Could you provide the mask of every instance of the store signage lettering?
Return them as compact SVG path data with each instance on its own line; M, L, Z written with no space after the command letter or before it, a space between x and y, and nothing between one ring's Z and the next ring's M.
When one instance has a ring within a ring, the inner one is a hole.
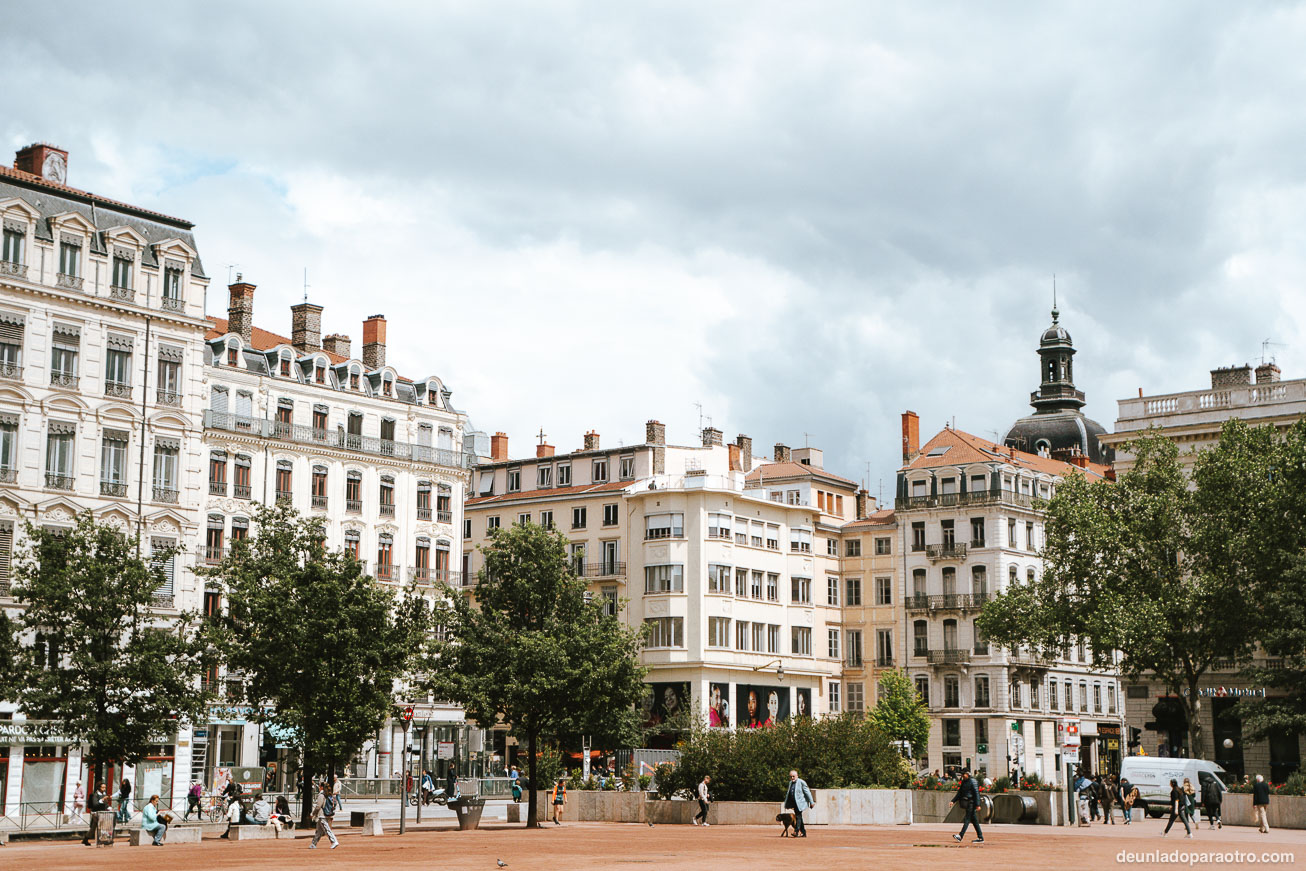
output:
M0 721L0 745L18 745L33 744L56 745L77 743L72 739L58 732L57 727L53 727L46 721Z
M1198 694L1201 697L1225 698L1236 697L1266 697L1266 690L1262 687L1243 688L1218 686L1220 687L1204 687L1199 689Z

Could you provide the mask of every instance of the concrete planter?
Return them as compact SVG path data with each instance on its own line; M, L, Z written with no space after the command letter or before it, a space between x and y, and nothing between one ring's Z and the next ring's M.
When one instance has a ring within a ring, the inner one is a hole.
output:
M911 790L913 821L922 823L961 822L962 812L952 806L951 802L956 793L955 789L945 790ZM1003 794L1032 798L1037 808L1037 818L1034 825L1066 826L1065 796L1063 792L1009 790ZM984 793L993 799L997 796Z
M1301 829L1306 828L1306 796L1285 796L1271 795L1268 813L1268 821L1271 828ZM1221 818L1226 825L1256 826L1251 794L1225 793L1221 808Z
M697 801L677 800L664 801L648 799L647 793L632 793L578 790L569 793L563 820L671 824L690 824L698 809ZM912 796L909 790L814 790L816 805L804 819L812 824L865 825L909 824L912 820ZM777 814L782 811L782 798L770 802L714 802L710 805L708 821L713 825L773 825ZM545 794L541 793L539 798L542 820L551 812Z

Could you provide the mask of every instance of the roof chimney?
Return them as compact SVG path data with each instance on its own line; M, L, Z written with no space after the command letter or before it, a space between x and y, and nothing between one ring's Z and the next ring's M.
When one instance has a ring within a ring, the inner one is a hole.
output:
M508 437L505 432L500 431L491 436L491 459L494 461L506 461L508 458Z
M600 435L596 432L592 430L584 434L583 450L587 451L600 450Z
M740 449L737 444L728 445L729 471L742 471Z
M919 416L913 411L908 410L901 415L902 435L902 450L903 462L907 463L919 453Z
M653 446L653 474L665 474L665 447L666 441L664 424L655 420L649 420L646 424L646 443Z
M385 366L386 350L386 321L383 315L378 314L365 319L363 327L363 363L368 370L376 370Z
M1263 363L1255 369L1256 380L1256 384L1262 384L1278 382L1280 380L1281 370L1274 362Z
M752 459L752 439L745 435L741 434L737 436L736 443L740 450L740 465L742 470L746 473L751 471Z
M537 449L536 458L552 458L555 454L555 447L547 444L538 444Z
M308 353L321 350L321 314L323 310L322 306L305 302L291 306L292 318L292 346L301 353Z
M327 336L322 340L323 348L330 353L345 358L351 358L351 340L349 336L342 334L333 334Z
M1245 364L1240 367L1236 366L1211 370L1212 389L1251 385L1252 368Z
M869 516L869 510L870 500L868 491L861 487L856 494L856 520L866 520Z
M723 435L721 430L713 427L708 427L703 429L701 434L702 444L705 447L720 446L723 444Z
M238 334L246 345L252 345L252 333L253 297L256 286L243 281L243 276L238 272L235 283L229 285L228 332Z
M792 462L792 456L791 449L782 443L776 443L774 447L774 461L778 463L781 462Z
M15 158L14 168L40 177L52 183L63 185L67 184L67 151L45 143L34 143L18 151Z

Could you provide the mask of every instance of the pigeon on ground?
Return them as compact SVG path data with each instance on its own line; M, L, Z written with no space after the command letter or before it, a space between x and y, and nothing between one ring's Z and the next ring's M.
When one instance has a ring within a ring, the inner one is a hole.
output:
M654 824L651 822L649 822L647 823L649 827L654 827Z
M496 861L499 868L507 867L508 863L505 862L498 858Z

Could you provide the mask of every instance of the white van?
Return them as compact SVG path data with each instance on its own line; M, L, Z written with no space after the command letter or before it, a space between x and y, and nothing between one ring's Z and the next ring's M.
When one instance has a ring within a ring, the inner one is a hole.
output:
M1127 780L1140 791L1140 801L1133 806L1153 816L1168 814L1170 795L1170 779L1175 780L1182 789L1184 778L1188 778L1196 791L1199 804L1202 787L1208 780L1214 779L1223 791L1228 789L1222 778L1226 773L1222 767L1215 763L1199 759L1141 756L1129 756L1122 761L1120 780Z

